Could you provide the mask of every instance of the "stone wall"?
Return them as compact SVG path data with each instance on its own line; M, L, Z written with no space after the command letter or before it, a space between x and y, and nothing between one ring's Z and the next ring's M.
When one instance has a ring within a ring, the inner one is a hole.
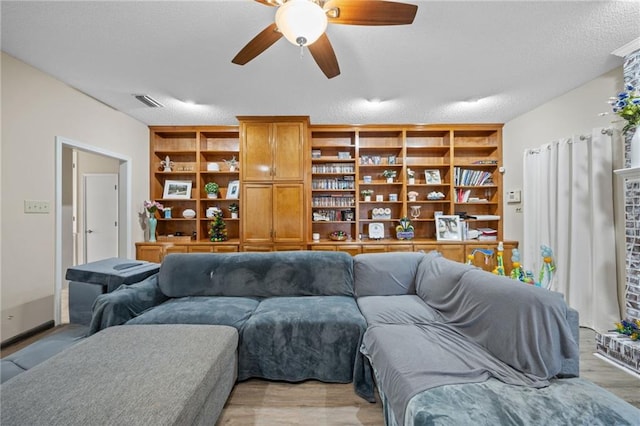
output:
M627 181L625 189L625 228L627 257L626 262L626 278L625 313L628 319L640 319L640 181ZM640 88L640 49L629 55L625 58L624 71L624 78L625 84L630 84ZM632 132L627 132L625 150L628 155ZM626 155L625 166L629 166L629 156Z

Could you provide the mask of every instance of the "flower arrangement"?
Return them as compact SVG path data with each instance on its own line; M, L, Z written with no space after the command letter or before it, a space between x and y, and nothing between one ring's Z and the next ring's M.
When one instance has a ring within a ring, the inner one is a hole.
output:
M223 158L224 163L228 166L230 171L235 171L236 168L238 164L238 162L235 157L234 155L230 160L224 160Z
M395 170L391 170L387 169L382 172L382 174L385 178L389 179L391 178L395 178L397 173L396 172Z
M231 203L229 206L229 211L233 213L235 212L236 214L239 210L239 205L236 203Z
M409 168L407 170L407 177L410 178L414 178L415 176L415 171L414 171Z
M624 91L619 93L616 97L611 97L609 102L612 107L613 113L623 118L627 122L622 131L625 133L631 129L636 128L640 126L640 90L632 85L626 83Z
M617 333L623 334L629 336L631 340L636 341L640 338L640 320L622 320L621 322L615 323Z
M374 192L373 190L369 189L365 189L361 191L361 195L365 196L371 196Z
M164 210L164 206L160 203L156 201L145 200L144 203L144 207L147 211L149 214L153 215L156 211L160 210L160 211Z

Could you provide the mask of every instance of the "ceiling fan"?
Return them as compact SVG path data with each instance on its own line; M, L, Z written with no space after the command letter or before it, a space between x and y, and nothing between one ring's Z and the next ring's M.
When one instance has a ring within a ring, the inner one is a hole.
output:
M339 66L332 46L325 32L327 23L372 26L412 24L417 11L417 5L379 0L253 0L259 3L269 6L277 7L275 22L268 26L248 43L231 61L236 64L244 65L259 55L283 36L293 44L302 47L307 46L312 56L327 78L332 78L340 74Z

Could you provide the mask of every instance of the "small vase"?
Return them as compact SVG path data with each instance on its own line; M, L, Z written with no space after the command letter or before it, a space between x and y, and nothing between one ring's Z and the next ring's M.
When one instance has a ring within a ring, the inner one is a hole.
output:
M629 155L630 163L629 167L631 168L640 167L640 128L636 128L634 133L631 139L630 138Z
M364 196L364 201L366 202L370 202L371 200L371 196Z
M148 221L149 225L149 242L156 242L156 234L157 220L156 218L152 216L153 217L149 217Z
M207 196L209 199L216 199L218 198L218 194L216 193L211 193L207 194Z
M410 185L414 185L415 183L415 178L412 177L408 179L408 184Z
M391 177L386 179L387 183L392 183L394 182L394 178Z
M231 218L233 219L237 219L238 217L238 212L231 212Z

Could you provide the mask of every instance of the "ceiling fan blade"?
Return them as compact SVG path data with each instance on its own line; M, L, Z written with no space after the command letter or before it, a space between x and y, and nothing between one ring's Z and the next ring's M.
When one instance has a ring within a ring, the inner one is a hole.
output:
M324 10L330 11L327 15L329 22L337 24L356 25L367 25L371 26L380 25L398 25L411 24L415 17L418 6L410 4L377 0L330 0L325 3ZM336 9L338 12L337 16L333 16L331 9Z
M308 46L310 52L316 62L325 75L330 79L340 74L340 70L335 53L326 33L323 33L317 41Z
M277 0L253 0L255 1L262 4L269 6L278 6L280 5Z
M242 48L238 54L232 59L232 63L243 65L247 63L256 57L282 37L282 33L278 31L275 22L267 27Z

